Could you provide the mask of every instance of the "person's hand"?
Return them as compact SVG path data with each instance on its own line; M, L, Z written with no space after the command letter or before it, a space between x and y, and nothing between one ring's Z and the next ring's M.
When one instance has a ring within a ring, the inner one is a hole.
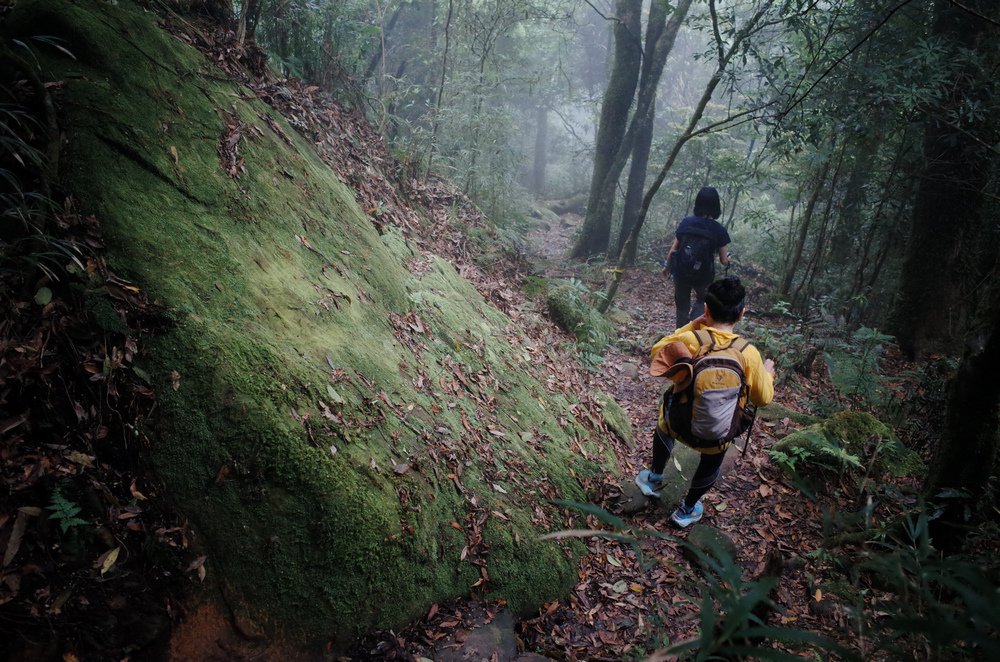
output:
M773 377L777 376L776 375L776 371L774 362L769 358L764 361L763 367L765 371Z

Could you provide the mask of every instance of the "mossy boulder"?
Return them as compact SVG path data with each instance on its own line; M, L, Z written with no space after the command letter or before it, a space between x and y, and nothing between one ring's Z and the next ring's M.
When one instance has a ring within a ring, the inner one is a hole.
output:
M630 446L633 446L635 442L632 427L628 415L620 405L616 402L612 396L602 391L595 391L593 394L596 401L601 405L603 418L609 429Z
M579 281L552 280L547 286L546 303L550 318L561 328L574 335L579 342L594 352L599 352L605 348L613 336L614 329L612 323L586 301L590 294Z
M775 442L770 449L771 457L786 471L797 476L819 475L828 470L851 473L860 478L870 465L875 475L922 477L926 470L918 455L900 442L891 429L870 414L864 412L842 411L823 421L801 429Z
M768 405L757 410L757 418L766 421L781 421L787 418L792 422L801 425L811 425L821 422L822 418L817 416L795 411L777 402L773 402Z
M575 401L537 376L549 361L532 359L507 316L489 305L450 263L436 258L416 275L404 266L419 253L399 231L379 231L348 189L302 137L252 91L232 81L201 53L156 27L154 15L127 1L23 0L6 19L5 37L22 39L39 33L60 40L61 49L41 47L37 55L43 80L57 81L62 132L61 183L83 213L95 214L103 228L109 266L166 308L170 323L143 343L149 354L142 367L157 390L156 418L149 421L149 459L180 509L188 516L208 557L205 567L228 595L267 622L306 641L344 640L372 628L397 626L426 612L432 603L476 592L487 598L502 597L519 612L563 594L576 580L575 543L539 542L538 534L562 521L549 512L548 499L586 500L582 480L614 465L610 454L598 452L592 422L575 417ZM233 177L220 163L220 143L239 125L242 171ZM95 287L94 316L111 332L127 331L112 324L100 287Z

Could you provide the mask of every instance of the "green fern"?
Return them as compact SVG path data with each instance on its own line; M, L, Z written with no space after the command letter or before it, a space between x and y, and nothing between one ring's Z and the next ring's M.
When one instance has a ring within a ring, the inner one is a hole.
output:
M86 525L88 522L76 516L81 512L81 507L75 503L67 499L62 493L61 488L57 485L54 490L49 504L46 509L52 511L48 519L57 521L64 534L71 528L80 525Z

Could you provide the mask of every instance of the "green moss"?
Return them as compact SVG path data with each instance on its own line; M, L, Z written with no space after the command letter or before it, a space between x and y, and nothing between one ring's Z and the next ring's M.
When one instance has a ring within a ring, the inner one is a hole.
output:
M149 343L148 372L159 397L150 458L209 553L209 574L285 629L309 639L344 639L375 627L395 627L426 612L430 604L469 593L479 571L459 556L468 539L450 523L464 522L470 498L510 513L512 524L487 523L489 592L526 611L562 593L575 581L574 546L541 543L530 515L543 494L584 501L580 478L614 465L563 396L551 393L526 370L527 357L507 341L511 320L490 305L446 262L438 260L418 279L403 266L416 252L399 232L378 233L348 190L293 130L250 92L227 80L201 55L155 28L150 15L129 3L24 0L4 24L9 37L35 35L40 24L77 56L74 60L51 48L38 54L46 80L62 80L60 123L68 138L62 156L63 185L81 209L101 219L111 266L167 308L176 323ZM218 152L227 113L237 115L248 127L239 148L247 172L234 180L220 166ZM466 440L466 423L492 443L495 462L486 467ZM115 321L97 298L91 310L109 328ZM410 313L423 321L425 333L396 322ZM486 473L512 478L500 494ZM462 465L464 494L447 477ZM391 466L406 461L412 468L400 476Z
M602 408L604 418L607 423L609 428L623 440L630 445L634 445L634 437L628 415L614 399L613 397L601 391L595 391L593 394L594 398L599 402Z
M869 414L864 412L842 411L821 422L799 430L777 441L770 450L779 465L795 475L816 475L826 468L853 474L859 479L870 465L876 475L885 472L897 477L907 476L921 477L926 469L917 454L903 446L888 427Z
M543 297L547 290L547 282L545 278L537 276L527 276L525 279L523 288L526 295L533 298Z
M523 514L517 514L512 522L504 522L494 518L489 519L484 528L484 538L490 550L490 563L488 567L493 583L488 593L489 598L505 597L515 615L527 615L540 605L563 595L575 585L578 579L575 566L565 561L584 552L584 546L579 541L559 542L538 540L531 524Z
M578 341L592 351L599 352L607 345L614 333L612 324L584 300L588 293L578 282L551 281L547 290L546 303L551 320L559 326L576 337Z
M766 421L779 421L787 419L797 424L804 425L811 425L819 422L823 419L819 417L795 411L777 402L773 402L765 407L760 408L757 412L757 417Z

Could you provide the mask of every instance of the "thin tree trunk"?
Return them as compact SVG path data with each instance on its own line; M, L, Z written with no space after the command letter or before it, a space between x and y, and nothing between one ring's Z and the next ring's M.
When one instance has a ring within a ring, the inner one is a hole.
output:
M815 207L825 184L830 165L830 159L826 158L816 178L816 183L812 193L800 218L800 224L798 237L794 247L794 251L789 259L779 292L781 297L787 298L790 292L795 273L799 267Z
M432 127L425 174L425 179L430 176L439 128L439 118L447 72L448 58L450 42L450 30L453 13L454 0L449 0L444 29L444 46L442 57L441 71L432 120Z
M841 153L837 166L831 179L828 198L825 205L819 232L814 250L809 260L801 281L792 298L792 304L794 308L801 303L800 294L804 291L806 298L811 294L812 286L816 274L822 266L824 253L826 249L826 238L830 224L832 207L837 195L837 188L847 150L847 143L841 148Z
M536 134L532 178L532 191L540 197L544 192L547 159L548 135L548 106L543 104L536 109Z
M849 298L857 293L863 280L864 271L869 258L871 246L878 229L883 226L880 222L885 206L886 201L890 198L893 184L904 154L908 147L904 130L899 149L897 151L890 170L882 187L882 192L870 225L863 241L861 255L849 293Z
M387 42L400 16L405 5L401 3L397 6L388 23L380 31L380 37L376 51L371 57L364 74L363 80L369 80L379 65L383 65L383 77L384 71L385 54L387 47ZM381 91L381 82L379 88Z

